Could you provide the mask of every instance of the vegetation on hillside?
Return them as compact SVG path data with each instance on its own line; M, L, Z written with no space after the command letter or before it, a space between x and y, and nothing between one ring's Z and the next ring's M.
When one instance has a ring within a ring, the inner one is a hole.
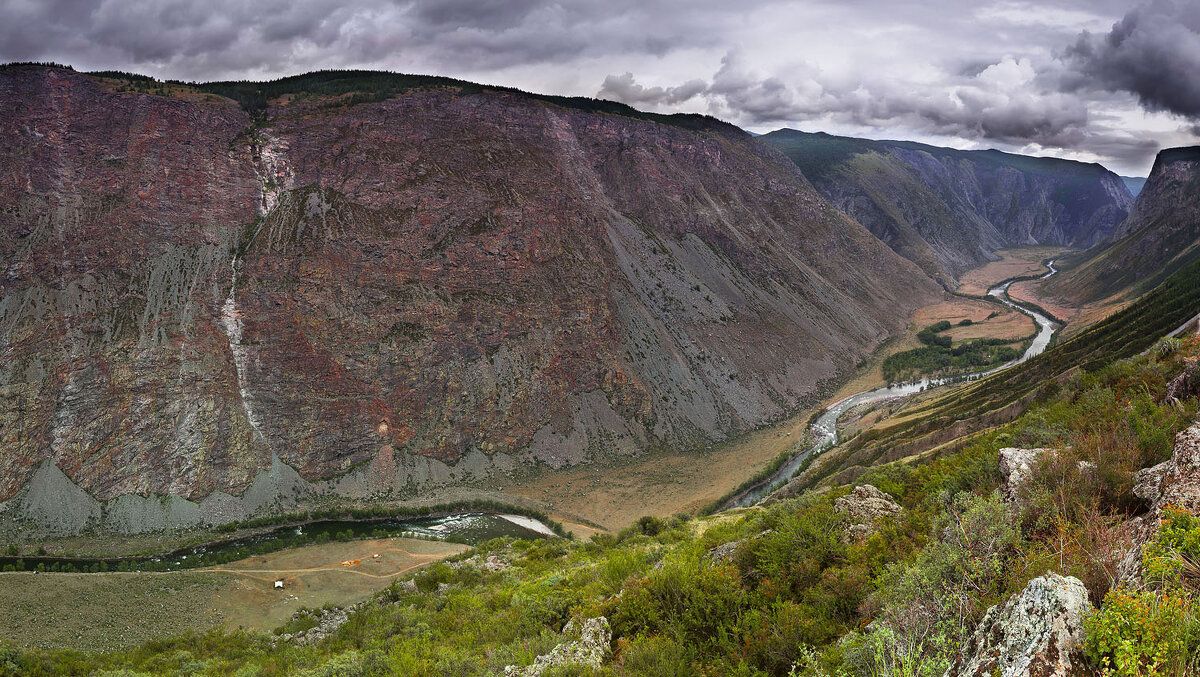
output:
M896 463L870 469L857 483L871 483L894 497L906 510L859 544L843 540L846 520L832 505L848 488L783 501L761 509L697 520L644 518L618 535L600 535L587 542L497 540L415 575L415 591L393 583L332 636L314 646L298 647L259 633L214 631L105 654L7 649L0 653L0 674L85 674L110 670L152 674L491 675L511 664L525 665L567 638L560 632L569 619L604 615L613 624L613 652L601 675L818 675L941 674L984 612L1048 570L1079 577L1102 607L1090 618L1089 652L1121 675L1158 665L1162 674L1180 674L1200 646L1194 564L1200 533L1193 515L1174 516L1155 547L1147 548L1147 567L1155 586L1145 593L1112 589L1116 563L1112 555L1125 519L1146 509L1132 493L1131 473L1170 457L1174 435L1194 420L1197 402L1162 403L1167 382L1200 354L1200 342L1189 340L1071 377L1058 392L1015 421L981 436L959 453L916 465ZM1061 452L1037 466L1020 509L999 494L998 449L1010 445L1055 447ZM482 555L497 555L514 566L494 573L478 565ZM736 542L729 560L713 559L712 547Z
M1130 357L1148 349L1160 337L1182 325L1200 308L1200 259L1174 274L1162 284L1129 306L1071 338L1055 344L1038 356L986 378L965 385L905 410L903 417L876 426L829 453L800 478L800 488L815 486L851 466L868 466L935 447L952 439L944 431L954 431L955 438L1010 420L1033 400L1052 396L1066 377L1077 371L1092 372L1115 360Z

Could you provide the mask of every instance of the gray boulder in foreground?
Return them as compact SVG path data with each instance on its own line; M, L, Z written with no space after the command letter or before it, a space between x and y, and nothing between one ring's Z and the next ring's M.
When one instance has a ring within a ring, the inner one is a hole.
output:
M876 523L882 518L898 514L903 511L902 507L893 501L890 496L872 485L866 484L857 486L849 495L838 498L834 503L835 512L847 516L850 524L842 538L847 542L861 541L875 531Z
M1134 486L1133 493L1150 504L1151 509L1146 515L1130 520L1127 526L1131 539L1131 545L1122 558L1117 571L1119 583L1136 587L1142 583L1142 549L1156 536L1164 508L1171 506L1196 514L1200 514L1200 423L1196 423L1177 434L1171 458L1153 467L1140 470L1133 475Z
M580 631L580 640L561 643L554 647L549 654L539 655L531 666L525 667L510 665L505 668L505 677L539 677L550 668L571 665L580 665L597 669L601 666L610 649L611 635L610 625L604 616L584 620L581 629L577 629L576 621L572 620L564 627L563 634L571 635Z
M946 672L945 677L1063 677L1088 675L1082 646L1084 637L1083 616L1090 607L1087 590L1079 579L1050 573L1030 581L1022 593L1013 597L1002 606L998 605L988 609L961 655Z
M999 454L999 468L1005 479L1002 485L1002 490L1007 500L1012 503L1021 503L1023 490L1030 480L1033 472L1033 468L1038 458L1044 453L1054 451L1047 448L1032 448L1028 449L1011 447L1000 449Z

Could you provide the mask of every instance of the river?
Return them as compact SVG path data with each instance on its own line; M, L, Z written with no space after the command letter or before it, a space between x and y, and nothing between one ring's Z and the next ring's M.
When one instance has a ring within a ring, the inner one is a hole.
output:
M818 454L838 444L837 422L843 413L859 404L910 396L927 388L965 379L961 374L953 377L930 379L882 387L854 394L831 405L823 411L810 428L812 444L796 454L767 479L730 501L723 509L754 505L773 489L789 480L810 455ZM1015 360L991 369L964 376L969 380L976 380L1021 363L1041 353L1047 348L1057 326L1054 320L1040 313L1011 302L1007 296L1008 287L1022 277L1006 279L989 289L987 294L999 302L1033 318L1040 329L1023 354ZM1041 278L1047 278L1059 272L1054 266L1055 260L1046 262L1048 270Z

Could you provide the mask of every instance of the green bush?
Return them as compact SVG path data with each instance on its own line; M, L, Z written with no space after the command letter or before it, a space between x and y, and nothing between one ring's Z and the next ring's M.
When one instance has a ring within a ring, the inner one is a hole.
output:
M1183 594L1149 591L1137 592L1119 588L1111 591L1105 596L1101 609L1084 617L1085 648L1089 656L1101 670L1101 674L1123 677L1138 677L1148 675L1179 675L1194 674L1191 669L1197 667L1194 660L1200 653L1200 610L1191 598Z
M1143 552L1143 566L1147 580L1161 587L1170 589L1184 587L1200 590L1200 519L1183 509L1168 507L1163 512L1158 532Z

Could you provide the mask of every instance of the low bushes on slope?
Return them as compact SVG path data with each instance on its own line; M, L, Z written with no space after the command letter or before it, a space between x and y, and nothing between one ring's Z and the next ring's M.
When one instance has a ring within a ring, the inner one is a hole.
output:
M1092 648L1096 657L1116 656L1112 647L1133 636L1143 647L1153 644L1125 622L1132 611L1157 603L1154 630L1169 657L1192 649L1193 606L1177 614L1183 588L1166 589L1129 600L1111 593L1114 547L1123 519L1143 508L1132 494L1131 473L1169 456L1173 435L1194 420L1196 400L1163 404L1167 381L1200 354L1200 343L1184 340L1176 350L1152 353L1080 375L1016 421L979 437L961 452L918 465L891 464L870 469L860 480L889 493L904 509L859 543L845 541L846 519L832 508L847 488L807 495L759 509L698 520L645 518L618 535L601 535L588 542L498 540L416 574L413 590L395 583L355 613L333 635L303 648L259 633L213 631L107 654L5 650L0 655L0 674L85 674L127 670L136 674L493 675L510 665L526 665L568 638L561 631L571 618L607 617L613 629L612 652L599 672L606 675L867 675L890 674L938 675L960 650L982 614L1049 570L1084 579L1093 600L1109 600L1091 622L1115 630L1095 633ZM1048 446L1062 450L1036 465L1020 509L999 495L998 449L1009 445ZM1156 553L1191 548L1191 526L1182 525ZM489 570L478 564L488 554L512 563L508 569ZM719 555L712 548L734 542Z

